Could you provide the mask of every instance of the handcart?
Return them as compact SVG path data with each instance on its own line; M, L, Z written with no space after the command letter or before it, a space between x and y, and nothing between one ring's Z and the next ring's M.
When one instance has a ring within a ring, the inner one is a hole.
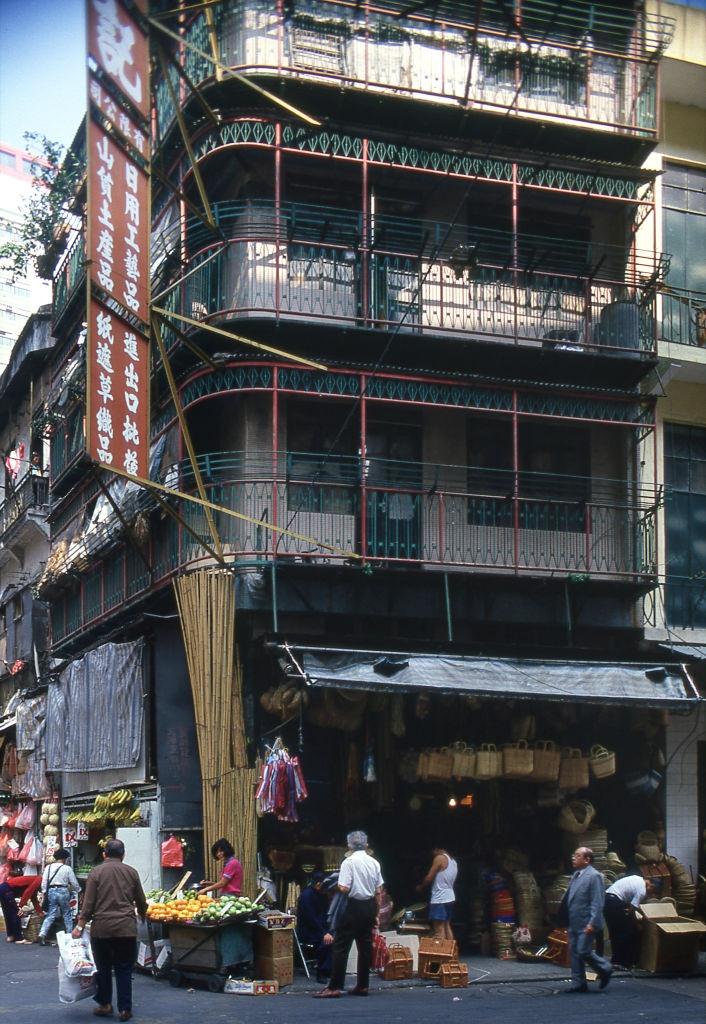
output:
M169 924L169 930L172 956L169 983L176 988L186 980L205 983L210 992L221 992L228 976L234 969L251 965L253 961L252 926L255 921L251 920L230 920L215 924Z

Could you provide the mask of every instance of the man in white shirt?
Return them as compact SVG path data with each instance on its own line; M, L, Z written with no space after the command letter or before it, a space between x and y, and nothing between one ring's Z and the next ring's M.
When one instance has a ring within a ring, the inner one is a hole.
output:
M638 931L635 913L641 902L657 894L657 880L646 879L639 875L629 875L618 880L606 890L604 916L610 936L612 951L611 959L613 964L631 968L636 963L638 956Z
M348 899L347 905L336 928L333 947L333 959L331 977L327 988L316 994L315 998L338 998L343 994L346 967L351 945L355 940L358 956L356 986L348 992L352 995L368 996L369 975L372 956L372 933L377 921L379 895L383 885L380 864L366 852L368 843L367 835L359 830L348 834L347 841L350 853L343 862L339 871L338 888Z

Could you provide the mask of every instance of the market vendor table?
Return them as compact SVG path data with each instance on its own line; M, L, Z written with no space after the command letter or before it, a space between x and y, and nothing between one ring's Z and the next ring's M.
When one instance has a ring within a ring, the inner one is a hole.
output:
M205 981L211 991L221 991L229 972L238 965L253 963L252 922L231 921L212 925L190 924L169 924L168 928L172 954L172 964L169 976L170 984L176 987L185 979Z

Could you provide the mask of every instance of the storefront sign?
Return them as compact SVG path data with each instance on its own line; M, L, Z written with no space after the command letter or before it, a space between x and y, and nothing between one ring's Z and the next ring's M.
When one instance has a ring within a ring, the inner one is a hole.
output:
M76 824L76 837L77 841L87 841L89 838L89 831L87 825L82 821L78 821Z
M72 828L64 828L63 833L63 847L66 849L73 848L77 846L76 830Z
M148 474L149 336L149 155L148 123L149 109L148 40L134 12L144 11L144 3L123 4L120 0L88 0L88 75L87 164L88 192L86 245L89 270L86 429L88 455L94 460L146 478Z

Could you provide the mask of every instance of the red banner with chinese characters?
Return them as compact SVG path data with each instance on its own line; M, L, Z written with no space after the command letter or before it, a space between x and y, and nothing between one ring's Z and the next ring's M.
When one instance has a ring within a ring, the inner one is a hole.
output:
M149 449L149 344L147 338L98 300L91 298L88 327L87 419L86 430L89 455L104 465L119 468L134 475L147 476Z
M87 179L88 183L86 247L89 271L86 425L87 448L90 458L143 477L148 477L149 447L149 246L150 232L148 115L150 111L148 38L138 14L145 11L144 3L123 4L122 0L87 0L88 58Z
M88 44L89 64L91 59L111 81L116 91L127 99L146 120L150 115L150 103L148 76L149 47L147 35L139 26L134 16L117 0L88 0L87 22L88 26L87 40ZM146 3L136 3L136 7L145 14Z
M89 173L88 198L90 278L92 282L127 311L146 323L148 316L149 183L147 175L107 133L100 125L88 119Z

